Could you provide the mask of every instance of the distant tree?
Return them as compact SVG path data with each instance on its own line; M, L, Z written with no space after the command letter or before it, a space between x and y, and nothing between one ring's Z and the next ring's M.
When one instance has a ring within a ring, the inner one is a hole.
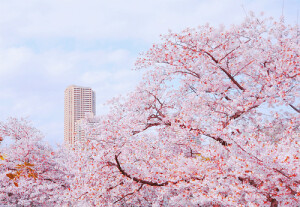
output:
M43 137L40 132L36 129L27 121L23 119L19 120L11 117L7 122L0 122L0 136L8 138L9 137L15 141L7 147L3 147L1 150L2 159L0 161L0 204L22 206L58 206L65 203L62 195L69 187L69 183L72 179L68 175L69 170L64 168L59 151L55 152L51 148L41 141ZM67 158L66 154L61 154L64 156L63 160Z
M223 27L215 28L208 25L201 26L196 29L187 29L180 33L170 33L162 37L162 41L140 56L136 63L136 69L148 68L143 80L136 90L126 97L112 100L112 110L107 116L103 116L97 129L101 135L90 139L79 153L80 158L76 162L76 168L80 171L75 176L71 195L78 201L86 202L92 205L149 206L299 206L300 201L299 122L299 96L300 40L296 26L287 26L282 19L278 22L271 19L252 15L239 25L231 26L228 30Z

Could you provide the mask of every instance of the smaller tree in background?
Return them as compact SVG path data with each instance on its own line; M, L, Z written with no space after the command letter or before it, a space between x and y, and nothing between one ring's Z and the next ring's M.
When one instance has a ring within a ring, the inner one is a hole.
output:
M19 120L14 118L10 118L7 123L0 122L0 137L9 137L15 141L7 147L1 149L1 154L6 156L1 160L0 173L0 204L30 206L52 206L64 203L62 196L63 192L68 189L71 179L68 174L68 170L64 168L64 165L58 162L60 156L61 156L59 152L54 152L53 149L41 141L43 137L40 132L24 119Z

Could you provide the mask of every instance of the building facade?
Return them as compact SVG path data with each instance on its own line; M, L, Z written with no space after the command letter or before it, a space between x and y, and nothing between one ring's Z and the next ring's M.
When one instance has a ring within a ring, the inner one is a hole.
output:
M75 142L79 144L80 146L84 146L85 145L84 143L89 139L96 139L100 134L99 129L98 131L97 127L100 122L100 118L99 117L95 117L93 113L87 113L85 117L85 118L76 121L75 126Z
M86 114L91 113L94 115L96 114L96 106L95 99L96 101L95 93L92 89L88 87L84 87L72 85L65 89L64 96L64 142L65 146L69 148L73 148L75 144L76 138L76 134L75 127L77 121L85 117Z

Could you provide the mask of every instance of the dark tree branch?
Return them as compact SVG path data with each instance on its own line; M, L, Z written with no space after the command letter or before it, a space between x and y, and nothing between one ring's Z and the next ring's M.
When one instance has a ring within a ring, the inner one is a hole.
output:
M140 190L142 189L140 188L142 188L144 184L141 184L139 188L136 190L132 192L127 194L114 202L114 204L124 199L128 196L132 195Z
M233 119L237 119L238 118L243 114L251 110L252 109L256 108L260 105L255 105L251 107L244 111L238 111L233 115L229 117L229 121Z
M165 186L169 184L169 181L163 182L164 183L159 183L155 182L147 181L134 177L131 176L121 168L120 161L119 163L118 157L120 154L120 153L117 155L115 155L115 162L116 160L118 170L122 173L121 174L135 181L136 182L143 184L149 185L152 186Z
M296 111L296 112L300 113L300 110L296 108L296 107L291 104L288 105Z
M221 58L219 62L220 62L233 52L241 46L236 47L238 48L233 49L222 58Z
M270 203L271 201L271 203L270 207L278 207L278 201L274 198L272 198L268 193L267 198L267 199Z
M159 125L171 126L171 123L169 122L162 123L158 122L159 123L147 123L146 127L143 129L139 131L132 131L133 135L135 135L144 131L148 129L149 128L150 128L154 126L161 126Z
M244 91L246 89L242 87L234 78L230 73L220 66L218 66L227 76L240 90ZM214 58L214 56L210 54L210 53L203 50L202 51L202 52L209 56L217 65L219 62L218 60Z
M246 182L255 187L256 188L262 184L264 182L262 182L259 184L254 181L254 180L249 177L238 177L238 178L242 183Z
M121 182L120 183L114 186L109 187L107 190L108 191L110 191L120 185L123 185L125 183Z
M234 77L223 68L219 66L219 67L228 77L240 90L244 91L246 89L242 87L234 78Z
M193 72L180 71L176 71L173 73L179 73L191 75L199 79L200 79L200 78L199 74L198 74L194 72L192 73Z
M78 200L83 196L84 196L89 192L85 192L85 193L81 195L76 199Z
M187 182L187 183L191 181L187 179L183 179L176 181L166 181L162 183L148 181L134 177L133 177L130 175L123 169L122 168L118 159L118 157L121 153L121 152L117 155L115 155L115 160L117 164L116 165L118 169L121 173L123 175L128 178L133 180L134 181L138 183L145 184L151 186L157 187L162 186L167 186L169 184L176 184L182 181ZM196 180L201 180L201 181L205 179L205 175L203 178L193 177L189 178L191 179Z
M221 145L226 146L231 146L231 143L229 143L221 138L220 137L216 137L209 134L202 134L204 135L211 138L216 141L220 143Z
M56 183L58 182L54 180L49 178L45 178L42 180L46 180L54 183ZM63 184L60 185L64 188L68 188L71 186L67 186Z
M211 53L204 51L206 50L201 50L201 52L202 52L209 56L215 63L219 63L219 61L218 60L214 58L214 56L210 54ZM200 51L199 50L199 52L200 52Z

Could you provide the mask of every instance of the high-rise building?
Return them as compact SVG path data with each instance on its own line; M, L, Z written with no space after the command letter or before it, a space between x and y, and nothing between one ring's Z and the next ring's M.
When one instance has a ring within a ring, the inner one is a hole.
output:
M82 87L74 85L70 85L72 86L67 87L64 93L64 143L66 147L70 148L74 147L76 139L75 128L76 122L81 119L84 118L87 113L92 113L94 116L96 113L95 93L91 88L87 87Z

